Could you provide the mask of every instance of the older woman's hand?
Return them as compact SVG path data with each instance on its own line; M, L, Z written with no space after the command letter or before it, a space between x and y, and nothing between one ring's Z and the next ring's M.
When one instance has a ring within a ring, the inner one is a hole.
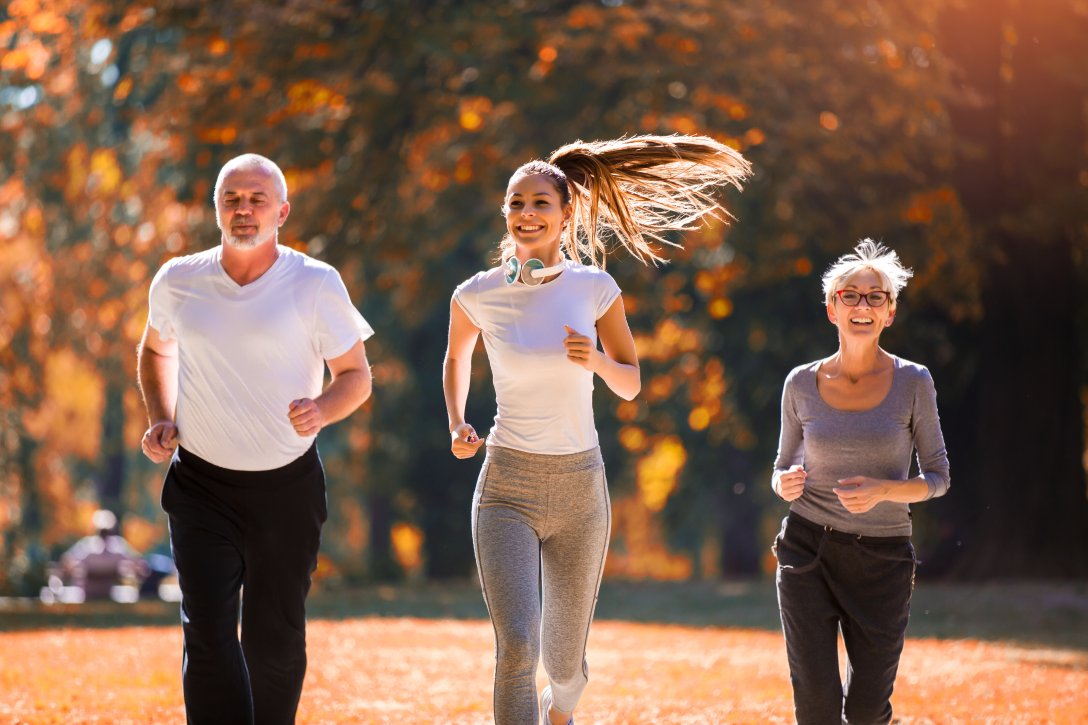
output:
M833 489L842 504L850 513L859 514L871 510L874 506L887 498L889 490L889 482L864 476L856 476L838 480L840 486Z
M780 498L788 502L795 500L803 494L807 477L807 473L799 463L782 472L776 472L772 481L772 488Z

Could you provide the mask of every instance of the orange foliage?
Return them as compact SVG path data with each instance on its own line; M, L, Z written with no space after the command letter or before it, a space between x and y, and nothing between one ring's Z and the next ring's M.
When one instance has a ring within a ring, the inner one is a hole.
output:
M819 114L819 123L826 131L835 131L839 128L840 122L837 115L829 111L824 111Z
M392 526L390 537L395 558L408 575L421 574L423 563L422 551L423 553L424 534L422 530L415 526L402 522L398 522Z
M621 43L626 48L630 50L635 50L640 45L641 41L652 33L652 29L647 22L632 19L625 22L621 21L614 26L612 30L613 34Z
M601 8L586 5L579 5L571 10L566 23L573 29L596 28L602 27L605 21L604 12Z
M292 84L288 89L287 93L289 101L287 112L291 114L309 114L328 108L339 108L345 104L345 97L328 86L311 79L306 79Z
M354 551L362 551L369 537L369 522L360 506L354 501L349 499L342 502L339 513L342 518L346 519L346 525L341 535L348 548Z
M708 303L708 311L712 318L717 319L722 319L727 317L733 313L733 303L727 298L717 298Z
M488 97L476 97L463 99L460 103L459 122L463 129L469 131L479 131L484 124L486 118L493 108L492 102Z
M958 199L956 193L950 187L941 187L936 189L918 193L911 196L908 207L903 211L903 220L916 224L932 224L936 215L958 211Z
M8 71L21 70L29 80L40 80L44 75L52 55L42 42L35 39L21 46L6 52L0 58L0 70Z
M92 364L78 357L70 350L60 350L50 355L46 362L43 385L48 403L44 410L45 418L42 422L44 428L35 437L50 438L57 453L75 455L86 460L93 460L97 454L100 435L101 418L104 402L100 376Z
M63 0L10 0L0 30L0 80L39 98L30 108L2 113L4 166L15 170L0 186L0 306L0 354L17 344L24 358L0 370L0 398L44 438L41 468L66 464L58 455L87 456L98 430L76 449L49 440L51 426L68 414L36 376L61 349L79 359L82 386L131 385L134 345L145 323L147 282L164 258L213 243L208 198L217 163L244 146L283 154L296 209L283 242L330 257L349 283L383 297L383 325L416 339L418 319L434 319L434 298L446 305L450 286L439 275L483 253L503 181L494 177L548 148L553 108L570 128L615 135L643 130L707 133L757 158L760 204L734 206L741 218L735 232L715 224L685 239L688 251L673 255L674 270L630 290L626 263L616 266L648 380L642 403L618 403L616 438L624 450L642 456L666 435L677 435L682 447L727 441L739 448L753 448L758 436L734 407L735 371L706 364L725 350L767 352L769 369L782 362L759 313L740 303L749 293L809 276L831 251L819 240L847 238L836 214L814 199L841 199L867 233L915 233L915 291L955 275L956 289L973 290L972 239L953 193L930 189L926 170L949 140L942 77L913 64L913 50L937 50L935 2L836 7L699 0L572 4L566 15L547 17L452 3L418 14L387 4L387 21L405 24L386 34L378 14L358 20L323 14L328 3L290 3L292 41L286 49L257 22L233 26L227 39L217 10L196 2L182 24L154 4ZM390 398L415 386L427 363L379 339L374 369ZM337 533L359 552L369 535L363 508L349 504ZM130 457L142 413L137 398L125 394L125 428ZM870 203L853 192L854 180L888 179ZM369 434L351 429L352 451L366 453ZM161 30L180 39L143 46L142 36ZM847 119L864 119L865 133L842 133ZM711 476L693 471L703 494L715 484ZM344 33L329 33L320 23L344 21ZM1003 40L1010 48L1021 40L1009 25ZM55 231L71 232L58 255ZM395 466L391 486L410 486ZM766 448L770 423L756 421ZM91 392L77 393L84 416ZM402 444L415 430L389 433ZM924 55L933 70L941 60L936 52ZM272 3L263 18L284 18ZM365 488L356 475L344 488Z
M210 144L221 144L225 145L233 143L237 136L237 129L233 126L215 126L197 130L197 136L202 142Z
M216 37L211 39L208 45L208 49L210 54L215 57L223 56L229 51L230 47L229 41L221 37Z
M669 497L678 484L678 478L687 460L687 454L680 440L674 437L666 436L656 441L650 451L638 461L636 479L640 500L648 510L655 513L662 510Z
M746 145L751 146L759 145L765 142L766 138L766 134L759 128L752 128L745 132L743 139Z
M605 577L633 580L649 579L663 581L676 581L690 579L695 567L690 556L671 552L666 543L662 524L644 501L641 493L630 496L618 497L612 499L612 524L611 543L605 565Z
M125 539L139 552L147 552L166 538L166 522L160 518L152 522L139 516L129 515L124 520L122 533ZM88 525L87 530L92 530Z

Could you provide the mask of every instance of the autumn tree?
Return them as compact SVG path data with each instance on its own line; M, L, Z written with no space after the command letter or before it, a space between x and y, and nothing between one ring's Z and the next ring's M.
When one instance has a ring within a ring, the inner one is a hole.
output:
M1011 0L996 14L939 0L776 4L758 0L430 2L296 0L288 5L162 0L142 3L17 0L0 11L0 126L0 230L7 252L0 261L0 377L4 571L32 571L92 504L120 502L145 522L149 539L164 536L156 498L162 472L138 456L144 415L133 385L133 349L143 326L149 278L165 258L217 244L210 190L221 163L244 150L264 153L284 167L293 209L280 241L334 263L378 334L368 343L376 391L364 410L321 434L331 507L320 573L354 579L472 573L468 510L477 467L449 456L440 378L451 292L456 284L491 262L504 228L498 209L511 171L569 141L643 133L707 133L746 153L757 170L744 194L725 193L734 222L712 221L655 269L615 256L608 266L622 286L643 369L643 394L631 403L602 393L595 408L616 511L612 575L674 577L756 574L783 508L768 491L782 381L792 366L833 352L835 339L823 316L818 278L829 262L866 235L885 240L916 271L886 345L934 370L953 462L953 492L920 508L915 518L920 547L949 569L967 539L969 563L1010 525L1033 450L1055 463L1030 500L1042 533L1045 497L1058 494L1064 516L1083 508L1081 401L1085 373L1073 357L1081 302L1065 298L1041 326L1014 297L1056 294L1043 275L1064 275L1058 288L1071 296L1083 279L1084 230L1074 210L1084 187L1075 153L1084 123L1076 113L1033 114L1040 103L1073 110L1083 99L1083 86L1071 68L1077 13L1053 0L1039 19ZM1009 394L1027 361L998 354L1012 320L1019 339L1045 340L1061 365L1020 409ZM486 363L475 365L468 415L482 429L494 412ZM1015 467L983 454L983 439L1014 449L1010 435L1030 442ZM1035 138L1048 139L1041 165L1019 156ZM974 529L975 507L985 489L991 508ZM1011 191L1029 167L1027 187Z
M0 27L9 51L2 62L8 108L3 117L5 131L0 160L10 175L5 191L12 235L4 234L20 253L9 257L11 284L5 286L12 302L3 311L14 334L2 389L14 402L5 430L17 443L12 460L18 472L5 478L18 505L6 528L7 538L23 536L51 549L90 530L90 512L103 505L122 517L142 500L126 493L135 432L144 426L133 386L135 366L132 354L142 329L149 274L166 255L184 248L178 232L186 226L186 211L174 201L171 187L159 182L163 146L141 114L147 96L134 96L127 66L147 63L143 53L154 40L140 22L146 12L95 4L11 2ZM39 546L30 566L43 576L46 551ZM18 546L4 552L19 560Z
M1088 95L1079 49L1088 30L1088 12L1075 4L1056 0L1032 4L1003 0L996 2L964 1L942 15L942 39L959 68L957 101L950 105L955 130L962 143L958 148L956 186L969 215L982 269L982 319L966 340L977 348L962 356L972 375L967 407L958 417L965 429L963 457L955 462L956 522L962 534L962 556L953 559L949 569L961 577L1067 577L1088 575L1088 509L1084 468L1084 392L1088 387L1085 363L1086 275L1088 184L1084 148L1088 132L1083 111Z

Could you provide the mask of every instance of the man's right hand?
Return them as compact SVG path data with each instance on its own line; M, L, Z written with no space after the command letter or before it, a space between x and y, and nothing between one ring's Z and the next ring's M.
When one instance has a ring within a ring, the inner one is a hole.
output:
M458 459L465 459L474 456L484 441L478 437L473 427L466 422L455 427L451 432L452 441L451 444L451 451Z
M149 459L155 463L160 463L171 458L178 444L178 429L172 421L159 421L148 428L142 439L142 450Z

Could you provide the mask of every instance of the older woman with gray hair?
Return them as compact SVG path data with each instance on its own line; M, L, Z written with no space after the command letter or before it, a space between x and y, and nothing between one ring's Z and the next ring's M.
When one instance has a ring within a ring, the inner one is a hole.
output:
M780 442L771 483L773 491L791 506L773 546L778 562L776 582L798 723L888 723L892 718L891 696L905 637L916 566L909 505L943 495L949 488L949 464L938 415L934 382L926 367L890 354L879 345L880 335L895 319L898 295L912 275L892 250L866 238L849 254L840 257L822 277L827 316L836 329L840 346L832 356L793 368L786 379L782 398ZM847 651L846 682L840 682L837 641L840 631ZM910 477L911 458L916 451L919 473Z

